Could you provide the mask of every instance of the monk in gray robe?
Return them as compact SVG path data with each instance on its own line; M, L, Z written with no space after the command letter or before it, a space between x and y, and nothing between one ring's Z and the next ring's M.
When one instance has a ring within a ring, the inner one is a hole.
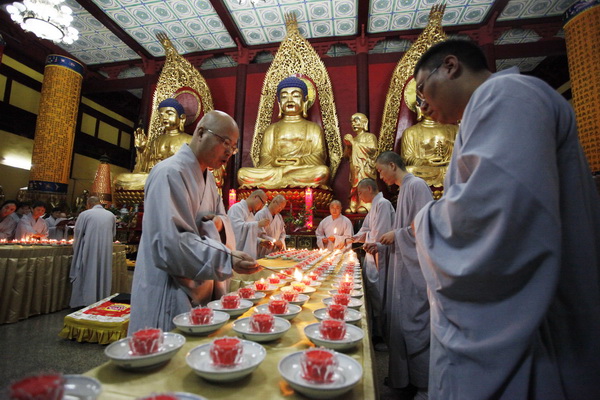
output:
M258 250L258 258L262 258L274 251L285 250L286 247L285 242L286 234L285 227L285 223L280 213L285 207L287 202L285 197L282 195L276 195L269 204L256 213L255 218L258 220L267 219L271 222L267 226L263 228L259 234L259 237L265 241L267 241L273 245L267 246L263 245L259 245Z
M151 171L145 186L143 230L133 281L129 334L148 326L168 330L175 328L171 320L177 315L189 311L193 304L204 304L213 297L213 281L223 281L232 276L232 271L246 274L258 271L255 260L245 253L230 249L222 242L221 235L232 236L227 230L228 221L212 175L208 168L221 168L237 150L236 144L239 134L237 125L231 117L219 110L206 113L197 126L189 145L184 144L175 155L157 164Z
M315 232L317 244L320 249L325 249L332 251L336 249L347 250L351 248L351 243L346 240L353 236L354 232L352 222L342 214L342 206L340 200L332 200L329 205L330 215L323 219L319 224Z
M104 209L98 197L92 196L87 199L87 210L80 213L76 221L74 230L73 257L69 276L72 283L72 289L69 307L83 307L94 303L105 298L111 294L113 240L116 233L116 218L114 214Z
M440 43L425 53L414 69L418 93L424 100L423 111L442 124L461 121L444 186L445 194L438 202L427 204L414 220L418 254L428 286L431 302L431 344L430 395L432 399L600 399L600 201L578 139L574 112L566 100L547 84L534 77L521 75L515 67L492 75L488 70L485 56L475 43L453 40Z
M236 246L237 249L245 252L254 258L257 258L257 252L258 246L265 245L271 247L271 243L264 242L258 237L263 227L269 226L270 220L266 218L257 221L254 214L263 208L267 200L265 192L261 190L256 190L246 199L234 204L227 213L230 219L235 234Z

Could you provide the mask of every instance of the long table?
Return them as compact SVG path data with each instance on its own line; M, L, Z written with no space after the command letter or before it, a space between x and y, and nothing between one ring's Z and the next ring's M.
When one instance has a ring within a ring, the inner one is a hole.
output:
M2 245L0 249L0 324L16 322L34 315L51 313L68 307L71 291L71 286L68 278L73 252L72 246L36 246ZM113 249L112 280L112 292L129 292L130 279L128 275L126 261L126 246L121 244L114 244Z
M279 361L289 354L307 349L313 345L304 333L304 327L317 321L311 312L323 307L322 299L329 296L328 292L333 279L329 279L315 292L304 306L302 312L291 321L292 327L282 338L272 342L261 343L267 350L267 357L252 374L237 382L223 383L210 382L198 376L186 363L185 359L188 352L199 345L211 342L215 337L230 336L237 336L231 327L236 318L232 318L229 322L216 332L208 336L197 336L185 335L186 342L182 349L165 365L154 370L139 372L126 371L109 362L89 371L85 375L98 379L104 388L98 400L129 400L155 393L168 392L185 392L197 394L210 399L230 399L241 398L245 400L258 399L262 400L273 399L305 399L302 395L293 392L280 375L277 368ZM362 400L376 398L372 364L372 351L369 328L367 321L366 304L361 307L363 317L359 325L365 333L362 343L345 353L359 362L364 368L363 378L355 388L342 397L346 399ZM260 260L261 264L271 266L276 264L285 269L296 262L272 260ZM248 317L254 312L253 308L238 318ZM257 303L262 305L268 302L268 297ZM176 329L174 332L184 334ZM250 276L242 280L250 280Z

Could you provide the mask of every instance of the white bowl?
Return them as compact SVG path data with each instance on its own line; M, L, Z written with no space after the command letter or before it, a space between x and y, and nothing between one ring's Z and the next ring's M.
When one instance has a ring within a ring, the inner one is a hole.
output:
M363 301L361 299L351 298L347 308L349 308L357 310L363 305ZM331 297L327 297L322 300L322 301L326 306L333 303L333 298Z
M330 399L341 395L351 390L362 378L363 370L360 364L355 360L348 356L339 353L335 353L339 364L334 374L334 381L331 383L318 384L305 380L302 376L302 370L300 364L301 356L303 352L296 352L285 357L279 362L278 369L284 380L288 382L293 389L310 398L323 399Z
M290 329L291 325L285 318L274 317L274 327L272 332L265 333L252 331L250 327L250 322L251 318L247 317L238 320L233 323L233 329L241 338L257 342L269 342L280 338Z
M200 325L192 324L190 318L190 314L189 312L181 314L172 319L177 328L187 334L194 335L207 335L216 331L228 322L231 316L225 312L213 310L213 320L211 324Z
M224 312L228 314L232 317L236 317L244 313L250 309L254 305L250 300L242 299L241 298L239 307L235 309L227 309L222 307L221 300L215 300L208 303L206 306L215 310Z
M184 336L176 333L163 332L163 344L157 353L146 355L132 355L130 349L129 344L130 338L128 337L112 343L108 345L104 352L107 357L115 364L122 368L130 370L140 370L154 368L167 362L176 354L186 341Z
M351 294L350 292L351 297L355 298L359 298L363 297L363 292L358 290L351 290ZM329 290L328 293L333 296L334 295L338 293L338 290Z
M296 301L289 302L289 304L301 306L305 304L309 299L310 298L308 295L302 294L298 294ZM279 300L283 299L281 295L282 294L275 294L271 296L271 299Z
M303 307L296 305L292 304L288 304L288 309L286 313L284 314L273 314L274 316L290 320L297 316L301 311ZM262 305L256 306L256 312L262 313L266 313L270 312L269 309L268 304L264 304Z
M255 291L255 293L253 297L249 298L242 298L240 299L247 300L248 300L255 304L267 296L265 292Z
M93 378L81 375L64 375L65 380L64 389L64 399L96 400L102 390L100 382Z
M348 307L344 321L347 323L356 325L361 321L362 315L360 311ZM321 321L322 320L328 318L327 308L321 308L314 311L313 310L313 314L317 320Z
M304 327L304 333L315 345L325 347L334 350L345 350L350 349L358 345L364 337L364 333L362 329L353 325L346 324L346 333L343 339L339 340L333 340L325 339L321 334L319 330L320 323L314 323Z
M266 357L266 350L259 344L251 341L241 340L243 347L243 354L241 362L237 365L232 367L217 367L213 365L209 352L211 343L201 345L194 348L187 354L186 359L187 364L194 370L194 372L203 378L211 381L228 382L238 380L248 375L254 371Z

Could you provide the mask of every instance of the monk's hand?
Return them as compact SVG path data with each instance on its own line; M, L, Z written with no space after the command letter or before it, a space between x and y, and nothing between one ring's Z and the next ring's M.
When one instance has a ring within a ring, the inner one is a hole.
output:
M270 225L270 220L266 218L265 218L258 221L258 226L262 228Z
M377 254L378 251L376 243L366 243L363 245L363 249L368 253L373 255Z
M395 235L394 231L391 231L386 233L381 236L379 241L383 244L385 245L389 245L394 244L395 239Z
M277 249L281 249L284 247L284 243L280 240L277 240L274 244L274 245Z
M252 257L246 253L241 251L234 250L231 251L232 259L232 266L234 271L240 274L252 274L258 272L262 269Z
M264 247L269 249L273 247L273 242L272 242L269 240L261 240L260 242L260 246Z
M324 237L322 240L323 244L325 245L327 244L329 240L328 237Z

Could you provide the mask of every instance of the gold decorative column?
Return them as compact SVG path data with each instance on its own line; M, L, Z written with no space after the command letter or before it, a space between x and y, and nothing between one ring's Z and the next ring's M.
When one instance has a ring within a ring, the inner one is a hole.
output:
M112 201L111 175L109 161L108 156L104 155L99 159L100 163L97 170L91 189L91 196L97 196L100 200L101 204L107 206L111 206Z
M43 200L50 206L57 206L66 203L66 199L78 111L84 67L79 63L66 57L58 55L49 55L46 60L40 102L39 113L37 118L32 157L32 166L30 174L27 197L31 200Z
M577 2L565 12L565 23L564 27L573 100L573 104L576 114L579 138L593 173L597 175L600 171L600 49L599 41L600 37L600 4L599 0Z

